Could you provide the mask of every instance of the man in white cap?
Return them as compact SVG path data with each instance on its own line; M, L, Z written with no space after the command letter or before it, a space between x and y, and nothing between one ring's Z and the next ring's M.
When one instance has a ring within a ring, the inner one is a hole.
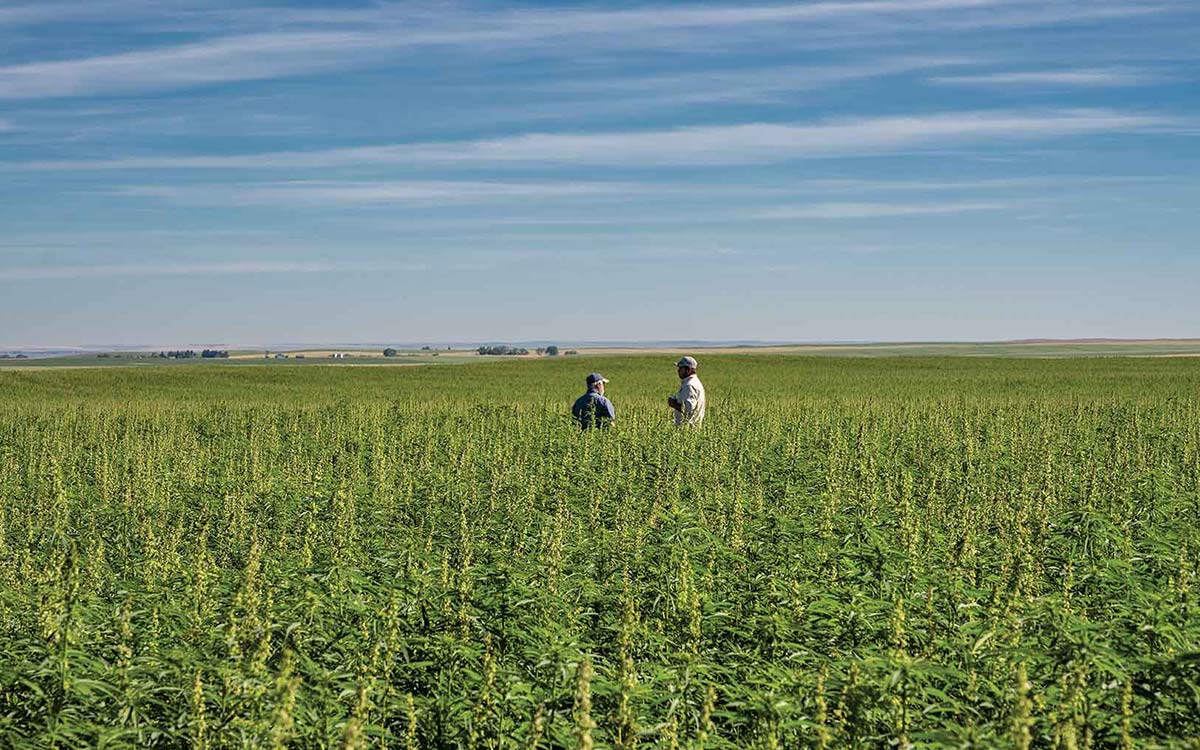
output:
M706 403L704 387L696 374L698 364L695 358L685 355L676 364L681 384L677 394L668 398L668 404L675 412L674 417L676 425L700 426L704 418Z
M590 373L586 379L587 392L576 400L572 408L572 416L584 431L591 429L609 426L615 419L615 410L613 404L604 396L605 384L609 381L599 373Z

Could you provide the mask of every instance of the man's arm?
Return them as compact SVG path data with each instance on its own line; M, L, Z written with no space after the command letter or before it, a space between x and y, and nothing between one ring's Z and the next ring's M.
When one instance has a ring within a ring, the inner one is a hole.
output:
M681 389L681 393L684 397L680 405L680 411L688 418L692 417L699 403L699 389L690 384L686 386L686 394L683 393L683 389Z
M604 409L608 419L615 420L615 408L611 401L604 397L600 397L601 404Z
M690 413L695 410L699 403L700 397L699 388L694 385L688 385L685 403L685 410Z
M684 402L687 398L688 386L681 383L679 391L674 395L668 398L668 405L676 411L681 411L683 408Z

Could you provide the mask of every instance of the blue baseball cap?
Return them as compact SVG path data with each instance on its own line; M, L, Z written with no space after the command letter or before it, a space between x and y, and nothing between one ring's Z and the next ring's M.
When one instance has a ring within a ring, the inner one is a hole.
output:
M598 383L605 383L610 382L599 373L592 373L587 376L586 381L588 386L594 385Z

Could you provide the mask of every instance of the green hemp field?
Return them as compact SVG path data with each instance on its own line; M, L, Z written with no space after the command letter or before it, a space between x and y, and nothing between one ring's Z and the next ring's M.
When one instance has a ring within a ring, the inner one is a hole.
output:
M678 386L672 357L643 355L402 368L256 367L0 370L0 747L11 750L90 747L235 748L1121 748L1195 747L1200 724L1200 359L844 359L700 354L710 413L701 430L675 430L664 401ZM618 419L611 430L580 433L567 414L594 369L607 376Z

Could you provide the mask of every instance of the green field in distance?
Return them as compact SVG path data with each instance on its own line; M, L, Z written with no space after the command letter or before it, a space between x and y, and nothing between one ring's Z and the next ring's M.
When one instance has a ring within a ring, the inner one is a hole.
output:
M1200 356L1200 339L1162 339L1158 340L1106 340L991 342L935 342L732 346L703 346L686 351L707 354L787 354L803 356L853 357L928 357L945 356L1042 358L1097 357L1177 357ZM395 357L383 357L381 351L346 349L347 359L332 359L326 350L285 350L286 358L278 359L263 355L261 350L232 351L230 359L164 359L153 357L151 352L127 352L95 353L22 359L0 358L0 367L65 367L239 365L268 365L272 366L456 364L497 360L539 358L534 353L523 357L481 356L472 350L400 350ZM653 356L684 351L678 347L665 348L591 347L578 347L579 355L593 356L638 355Z
M0 744L13 748L106 746L253 747L532 748L595 747L734 748L1182 747L1200 732L1200 360L1191 358L866 358L700 353L710 412L701 430L673 429L665 402L678 383L670 356L640 354L482 362L462 367L164 367L9 369L0 373ZM568 407L594 369L606 375L619 418L610 430L582 434L569 420Z

